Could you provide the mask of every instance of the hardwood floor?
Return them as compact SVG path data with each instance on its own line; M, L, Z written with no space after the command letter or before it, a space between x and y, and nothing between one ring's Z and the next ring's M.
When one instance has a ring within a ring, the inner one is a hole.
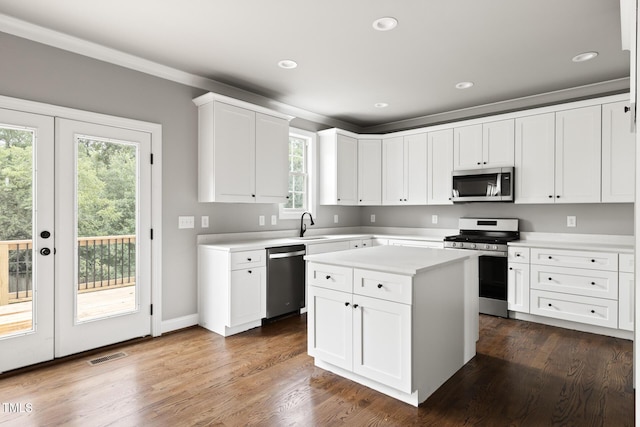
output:
M9 373L0 376L0 425L33 426L54 425L87 426L239 426L249 425L272 426L579 426L632 426L634 421L634 392L632 386L632 342L525 322L481 316L481 335L477 355L417 409L315 367L306 352L306 316L296 316L225 339L206 330L196 327L148 340L124 344L105 353L126 352L127 357L92 366L87 361L103 354L87 355L25 372Z

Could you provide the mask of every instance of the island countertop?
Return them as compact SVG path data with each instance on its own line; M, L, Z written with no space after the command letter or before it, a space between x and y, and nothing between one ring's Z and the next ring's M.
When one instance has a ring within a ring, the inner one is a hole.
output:
M478 256L476 251L427 248L417 247L389 246L376 246L372 247L304 256L305 260L315 262L333 265L366 269L413 276L424 271L450 263Z

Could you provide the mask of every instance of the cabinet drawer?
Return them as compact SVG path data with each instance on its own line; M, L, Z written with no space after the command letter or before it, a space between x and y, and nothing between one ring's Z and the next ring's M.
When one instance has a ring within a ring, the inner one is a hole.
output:
M529 263L530 257L530 249L521 247L508 247L508 261L511 263Z
M531 290L531 314L595 325L613 328L617 328L618 318L618 314L617 301L581 296L549 292L538 290Z
M352 292L353 274L353 269L347 267L343 267L309 262L307 265L307 282L309 286L316 286L350 293Z
M531 265L531 277L530 288L536 289L602 298L618 300L618 273L611 271L592 270L549 266Z
M368 296L384 300L398 302L408 304L412 304L412 278L408 276L366 270L354 269L354 274L353 293L361 295Z
M231 270L243 269L252 267L265 266L266 250L256 250L254 251L249 251L235 252L231 253Z
M634 255L632 254L620 254L619 257L619 270L620 272L624 272L633 273L634 271Z
M603 270L618 271L618 253L578 251L555 249L549 249L531 248L531 264L552 265L556 266L582 268Z

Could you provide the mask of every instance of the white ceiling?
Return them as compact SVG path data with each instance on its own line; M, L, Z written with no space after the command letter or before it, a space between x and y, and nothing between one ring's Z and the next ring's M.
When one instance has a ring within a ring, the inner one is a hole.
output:
M201 0L32 0L26 1L0 0L0 13L24 21L177 69L246 90L298 108L353 124L361 128L571 88L629 78L629 53L621 50L619 1L615 0ZM400 22L395 30L387 32L373 31L372 21L383 16L393 16ZM570 58L585 51L597 51L600 56L588 62L574 63ZM293 59L300 65L294 70L281 70L276 63L282 59ZM459 81L473 81L475 86L467 90L454 89ZM378 102L388 103L389 107L380 110L372 105Z

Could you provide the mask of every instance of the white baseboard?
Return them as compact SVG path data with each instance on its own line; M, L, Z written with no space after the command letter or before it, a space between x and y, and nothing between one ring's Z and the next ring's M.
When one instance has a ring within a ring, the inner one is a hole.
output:
M181 329L193 326L198 324L198 313L176 318L162 321L161 328L161 332L162 334Z

